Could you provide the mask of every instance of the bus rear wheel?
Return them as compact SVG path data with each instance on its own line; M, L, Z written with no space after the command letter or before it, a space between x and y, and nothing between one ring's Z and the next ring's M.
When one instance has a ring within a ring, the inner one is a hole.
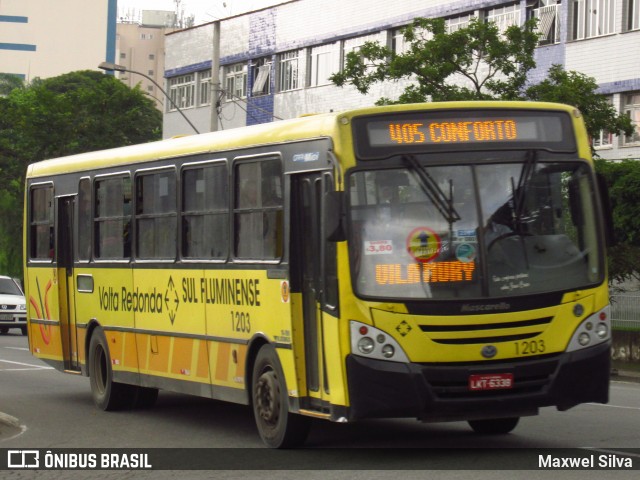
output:
M471 427L476 433L493 435L506 434L512 431L517 425L519 421L519 417L512 417L510 418L487 419L481 420L471 420L468 422Z
M90 384L94 403L99 408L106 411L118 410L131 406L134 391L132 386L113 381L113 374L108 344L102 328L97 327L92 335L89 348L89 363L88 367L90 379Z
M266 445L272 448L290 448L298 446L304 443L310 428L310 418L289 412L288 401L288 395L283 371L274 347L270 345L265 345L259 350L252 374L252 402L254 415L259 434Z

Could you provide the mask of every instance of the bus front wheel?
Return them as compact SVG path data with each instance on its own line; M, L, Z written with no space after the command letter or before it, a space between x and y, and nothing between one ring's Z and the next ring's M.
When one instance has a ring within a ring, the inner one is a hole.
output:
M102 328L97 327L92 335L89 348L89 368L90 384L94 403L99 408L106 411L117 410L124 408L130 405L132 397L132 389L129 385L118 383L113 381L113 374L108 344Z
M272 448L290 448L303 444L308 434L310 426L310 418L289 412L288 401L288 395L283 371L274 347L270 345L265 345L259 350L252 374L252 402L254 415L259 434L266 445Z
M519 417L513 417L511 418L485 419L483 420L470 420L468 423L475 432L481 434L490 434L495 435L502 434L506 434L512 431L517 425L519 421Z

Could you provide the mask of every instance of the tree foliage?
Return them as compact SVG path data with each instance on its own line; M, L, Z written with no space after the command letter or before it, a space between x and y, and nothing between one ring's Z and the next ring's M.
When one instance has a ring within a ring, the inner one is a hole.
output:
M634 126L627 115L619 115L613 106L608 103L606 97L597 93L598 86L594 79L578 72L566 71L559 65L552 66L544 80L536 85L527 85L527 75L535 67L534 52L539 39L534 18L520 27L513 25L501 33L494 22L485 22L479 19L472 19L467 26L449 33L444 20L418 18L403 30L403 40L408 45L403 53L396 53L391 49L376 42L367 42L358 51L347 53L343 70L329 77L338 86L353 85L361 94L368 94L374 84L391 81L405 80L409 83L397 100L380 98L378 104L466 100L532 100L565 103L579 108L583 114L589 134L594 138L602 130L617 133L631 134Z
M331 79L337 86L352 85L361 93L367 94L373 84L390 80L407 79L411 82L396 101L384 97L377 103L409 103L431 101L498 99L516 99L525 84L528 71L534 67L533 53L538 41L533 22L527 22L523 28L513 26L501 33L495 23L472 19L466 27L448 34L444 19L417 18L403 30L403 39L408 46L404 52L396 53L391 49L376 42L367 42L358 51L347 53L344 70L333 75Z
M609 249L609 272L611 280L621 282L632 279L640 280L640 215L638 215L638 205L640 205L640 162L636 160L628 160L620 162L613 162L602 160L596 160L596 169L605 178L610 194L612 220L616 245Z
M628 136L633 132L634 126L629 116L618 114L614 106L608 102L605 96L597 93L598 86L595 79L578 72L572 71L566 72L561 65L553 65L549 70L546 78L541 82L526 89L525 95L526 99L568 104L577 108L583 113L587 130L591 138L597 137L602 129L611 132L625 132Z
M10 84L11 80L0 84L13 86L4 90L4 96L0 98L0 177L3 187L0 192L0 273L21 277L22 215L24 175L28 164L44 159L156 140L161 138L162 115L155 107L154 102L145 96L139 88L131 89L112 76L93 71L78 71L47 79L36 79L29 85Z

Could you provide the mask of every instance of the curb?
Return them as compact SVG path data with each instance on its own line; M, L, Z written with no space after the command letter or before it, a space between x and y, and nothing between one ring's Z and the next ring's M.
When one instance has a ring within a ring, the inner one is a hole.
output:
M640 382L640 372L627 370L619 370L615 368L611 370L611 380L618 381L636 382Z
M6 439L10 437L13 437L23 431L23 427L21 426L18 418L12 416L2 412L0 412L0 440Z

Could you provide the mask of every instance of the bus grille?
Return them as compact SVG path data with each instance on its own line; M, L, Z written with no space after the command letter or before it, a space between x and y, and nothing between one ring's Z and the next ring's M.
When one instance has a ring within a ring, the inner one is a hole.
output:
M483 344L500 342L521 340L534 337L542 333L545 326L552 322L553 317L545 317L541 318L521 321L484 324L460 325L420 325L421 330L429 335L431 340L436 343L456 345L473 344ZM483 335L478 336L478 332L487 331L490 330L502 330L501 334L496 334L487 336ZM539 331L529 331L518 334L517 330L525 327L541 327ZM456 338L450 338L452 333L460 333L460 337ZM446 338L438 338L438 334L448 334Z

